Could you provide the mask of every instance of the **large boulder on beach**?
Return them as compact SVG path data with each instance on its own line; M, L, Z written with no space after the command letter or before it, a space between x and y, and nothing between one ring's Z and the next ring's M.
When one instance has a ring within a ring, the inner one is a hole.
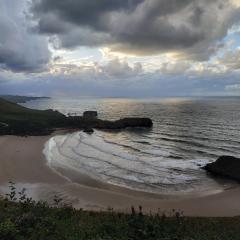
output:
M240 181L240 158L238 158L231 156L220 156L215 162L207 164L204 168L204 169L213 174L214 174L231 179L235 180Z

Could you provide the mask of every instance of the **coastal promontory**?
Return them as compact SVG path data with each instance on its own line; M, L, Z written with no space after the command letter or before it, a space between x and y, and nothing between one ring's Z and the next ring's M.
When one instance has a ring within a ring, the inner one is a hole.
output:
M90 128L103 129L118 129L141 127L150 128L153 124L151 119L147 118L125 118L118 120L114 121L102 120L97 117L97 112L88 111L83 114L83 116L66 116L60 112L49 109L50 110L40 110L30 109L9 101L2 98L0 98L0 135L48 135L56 129L60 128L69 129L74 129L78 130Z

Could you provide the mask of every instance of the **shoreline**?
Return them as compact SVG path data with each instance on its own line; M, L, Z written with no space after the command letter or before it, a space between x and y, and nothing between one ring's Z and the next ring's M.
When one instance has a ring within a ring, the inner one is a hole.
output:
M170 212L174 209L183 211L185 216L204 216L208 217L221 216L235 216L240 215L240 207L239 203L240 197L240 186L235 188L228 189L222 192L208 195L195 196L189 196L179 195L179 197L139 192L133 190L98 182L94 180L89 184L90 179L85 176L81 176L79 183L74 183L69 181L59 173L47 166L47 161L44 156L43 151L44 145L48 139L55 135L67 133L64 130L56 132L49 136L29 137L7 136L0 136L0 194L6 193L9 180L15 182L18 190L24 187L27 188L27 193L37 200L41 199L49 201L53 200L54 195L59 195L68 203L72 203L73 207L89 210L105 210L110 206L117 211L129 212L133 204L137 209L140 204L146 213L153 212Z

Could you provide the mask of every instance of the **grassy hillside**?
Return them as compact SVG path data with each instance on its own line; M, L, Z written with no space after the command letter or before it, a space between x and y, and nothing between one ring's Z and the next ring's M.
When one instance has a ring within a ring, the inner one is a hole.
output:
M2 121L21 120L30 120L30 119L37 122L44 120L58 119L59 117L63 117L65 116L56 111L48 110L44 111L40 110L36 110L30 109L0 98L0 118Z
M35 110L29 109L1 98L0 99L0 134L16 134L33 133L31 134L37 133L37 135L42 134L49 132L52 127L57 127L62 125L66 118L65 116L56 111L50 110L43 111L39 110Z

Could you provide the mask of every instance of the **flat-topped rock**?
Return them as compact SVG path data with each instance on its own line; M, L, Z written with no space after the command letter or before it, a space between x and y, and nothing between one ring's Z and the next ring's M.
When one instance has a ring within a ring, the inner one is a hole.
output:
M97 118L98 116L98 115L97 111L86 111L83 113L83 117L88 118Z
M120 128L133 127L152 127L153 124L151 119L147 118L125 118L121 119L117 121L116 120L116 124L120 126Z
M240 158L238 158L231 156L220 156L215 162L207 164L204 168L206 170L211 173L224 177L235 180L240 181Z
M87 121L88 126L99 129L119 129L130 128L134 128L139 127L148 128L152 127L153 124L151 119L147 118L124 118L119 120L113 121L109 121L105 120L97 119L94 121Z

